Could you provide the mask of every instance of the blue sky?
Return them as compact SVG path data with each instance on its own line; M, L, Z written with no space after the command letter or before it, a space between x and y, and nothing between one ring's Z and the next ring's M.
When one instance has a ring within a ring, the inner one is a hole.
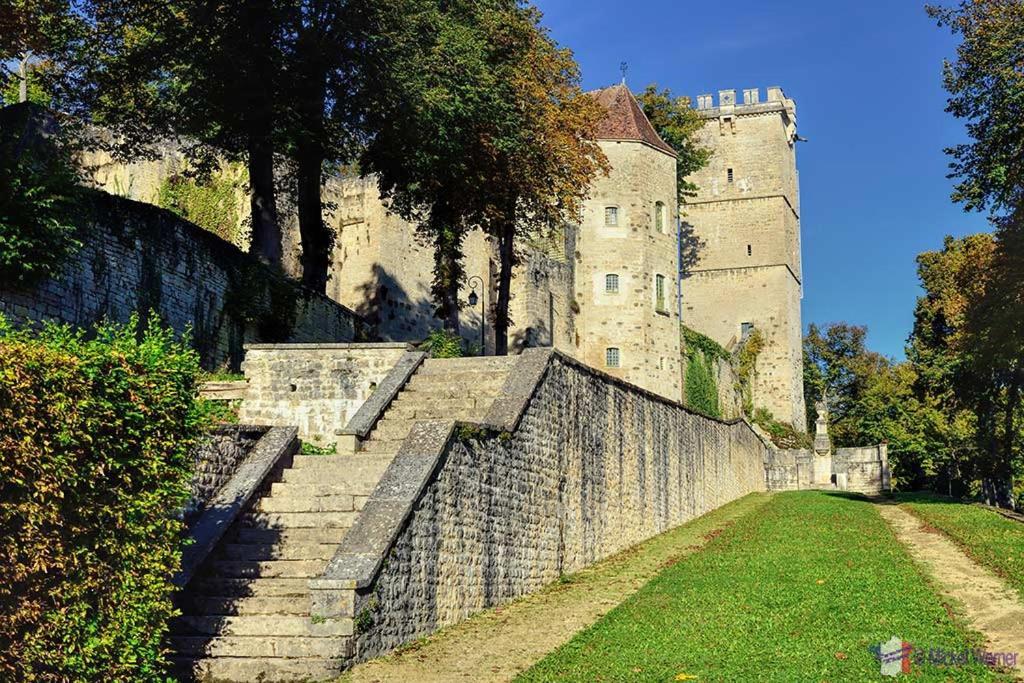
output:
M964 140L963 125L944 112L946 96L941 85L942 59L954 57L955 39L928 19L918 0L870 0L831 2L792 0L703 3L662 0L627 3L608 0L536 0L556 40L575 51L588 90L620 80L619 63L628 61L628 84L637 91L652 80L678 94L694 96L727 88L761 87L779 85L797 101L799 133L810 141L797 148L801 185L804 281L803 323L841 321L868 325L871 348L899 359L912 325L914 304L920 293L915 269L917 253L940 248L945 234L962 235L989 229L983 215L965 213L948 199L951 188L943 147Z

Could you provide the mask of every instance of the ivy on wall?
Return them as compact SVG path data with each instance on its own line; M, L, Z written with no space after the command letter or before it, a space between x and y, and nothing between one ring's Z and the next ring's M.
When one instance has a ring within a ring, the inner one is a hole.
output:
M244 184L244 172L240 172L232 165L203 179L196 179L184 174L173 175L163 180L158 188L157 205L166 209L232 243L238 244L241 209L241 189Z
M741 345L736 353L734 364L739 384L737 388L742 399L744 414L749 415L754 415L753 396L753 379L756 372L756 361L765 344L761 331L755 328Z
M700 413L714 417L721 417L721 407L719 401L719 389L717 379L716 363L723 361L729 362L730 357L727 351L713 340L708 337L681 325L685 363L684 401L686 406Z

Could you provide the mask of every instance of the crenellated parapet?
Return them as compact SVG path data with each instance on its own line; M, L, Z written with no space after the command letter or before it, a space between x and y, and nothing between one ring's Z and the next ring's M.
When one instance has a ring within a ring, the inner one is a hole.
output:
M746 88L741 91L742 101L737 101L737 91L733 89L718 90L717 99L710 93L698 95L696 99L696 110L706 118L714 118L733 115L737 116L765 114L778 111L788 118L787 122L795 127L796 119L796 105L794 100L786 96L782 88L777 86L771 86L766 89L764 100L760 88Z

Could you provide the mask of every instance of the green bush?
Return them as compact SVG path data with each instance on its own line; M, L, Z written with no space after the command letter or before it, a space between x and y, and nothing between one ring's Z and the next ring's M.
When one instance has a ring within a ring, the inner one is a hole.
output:
M176 514L188 500L192 449L206 419L196 398L198 355L155 324L141 331L136 318L125 326L101 326L89 338L66 327L49 326L37 332L16 332L0 318L0 681L166 681L161 642L173 612L171 577L179 566L182 524Z
M434 358L457 358L466 355L461 337L446 330L440 329L430 332L424 341L420 346L421 349L428 352Z
M703 414L718 418L721 414L718 384L714 365L716 360L728 361L730 357L725 349L708 337L681 325L684 354L686 365L684 392L686 406Z
M19 285L32 284L57 272L71 253L80 247L71 216L77 191L77 173L66 151L53 139L41 140L39 132L25 133L28 118L40 116L38 110L26 105L19 105L19 110L13 113L8 111L4 120L8 127L0 132L0 283Z
M786 449L809 448L813 447L813 439L809 434L797 431L792 425L777 421L770 411L762 407L754 410L751 420L769 434L773 442L777 447Z

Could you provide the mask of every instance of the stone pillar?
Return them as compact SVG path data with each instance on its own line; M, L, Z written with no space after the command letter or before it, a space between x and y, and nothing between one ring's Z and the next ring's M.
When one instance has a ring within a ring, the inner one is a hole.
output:
M827 419L827 408L824 401L819 401L816 405L817 414L816 427L816 431L814 439L814 450L817 455L831 455L831 442L828 434Z

